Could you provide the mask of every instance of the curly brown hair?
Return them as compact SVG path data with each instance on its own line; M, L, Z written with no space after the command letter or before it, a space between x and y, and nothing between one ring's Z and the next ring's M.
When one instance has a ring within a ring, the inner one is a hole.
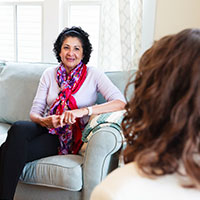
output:
M125 163L135 161L143 173L149 176L156 176L173 173L179 171L180 163L182 163L187 174L193 182L194 186L200 185L200 166L199 162L200 150L200 29L186 29L176 34L166 36L155 42L152 47L145 52L141 58L139 63L139 67L134 80L129 82L126 89L126 92L129 86L134 84L135 89L134 93L126 106L126 113L122 123L123 132L127 142L126 148L124 152L124 159Z

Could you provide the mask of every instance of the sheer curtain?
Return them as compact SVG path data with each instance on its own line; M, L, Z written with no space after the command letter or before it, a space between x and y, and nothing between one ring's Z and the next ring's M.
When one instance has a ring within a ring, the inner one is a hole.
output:
M99 51L98 66L104 70L108 71L119 70L128 70L133 68L137 68L138 61L140 54L141 47L142 23L142 0L103 0L102 4L101 17Z

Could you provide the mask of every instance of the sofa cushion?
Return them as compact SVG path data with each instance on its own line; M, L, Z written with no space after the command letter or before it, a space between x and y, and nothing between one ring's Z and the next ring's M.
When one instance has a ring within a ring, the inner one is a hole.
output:
M105 73L109 78L118 88L122 93L123 95L124 93L124 91L127 84L130 78L132 77L131 81L133 79L134 79L135 70L130 70L132 71L121 71L120 73L115 71L109 72L105 72ZM132 84L131 86L129 86L126 97L128 98L126 99L130 99L131 95L132 96L134 89ZM99 93L98 96L96 104L97 102L97 104L104 103L105 101L104 97Z
M121 131L121 123L124 117L125 110L121 110L119 111L106 113L98 115L91 116L91 117L82 134L82 141L84 142L88 142L88 137L92 134L99 129L103 127L111 127L115 128L120 131Z
M87 147L87 143L92 135L98 130L104 127L112 127L116 129L120 132L121 132L121 123L124 117L125 110L119 110L121 111L112 112L96 115L92 115L82 134L82 141L84 142L79 152L79 154L84 156ZM123 138L123 135L122 136Z
M42 72L48 67L52 66L52 64L44 64L22 63L6 63L1 72L0 73L0 111L0 122L5 122L12 123L19 120L29 120L29 114L33 99L35 95Z
M11 126L10 124L4 123L0 123L0 147L1 145L4 141L5 141L7 136L7 132Z
M5 61L0 60L0 72L1 72L3 68L6 64L5 65Z
M82 171L83 157L79 155L55 155L57 156L52 156L37 160L26 164L21 175L20 180L21 181L25 183L45 186L58 188L73 191L77 191L81 190L82 186Z

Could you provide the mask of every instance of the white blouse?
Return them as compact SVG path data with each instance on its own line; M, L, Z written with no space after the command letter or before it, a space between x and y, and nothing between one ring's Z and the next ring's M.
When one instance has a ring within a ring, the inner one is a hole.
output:
M112 172L97 186L96 186L91 195L90 200L200 200L200 190L194 189L183 188L180 183L180 179L178 179L176 175L166 175L155 179L151 179L146 177L141 176L138 172L136 165L134 163L130 163L122 167L117 169Z

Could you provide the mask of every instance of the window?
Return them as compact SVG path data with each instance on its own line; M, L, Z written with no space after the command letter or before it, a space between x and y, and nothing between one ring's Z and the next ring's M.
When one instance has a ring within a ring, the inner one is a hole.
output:
M7 60L14 60L15 56L14 45L14 8L13 6L0 6L0 22L1 26L0 31L0 59Z
M93 50L90 61L88 65L96 66L106 71L111 70L120 70L121 66L125 69L133 59L129 59L130 49L128 45L130 40L129 37L134 34L134 31L129 31L132 27L129 22L133 14L137 13L134 9L127 7L136 2L143 2L137 5L143 5L142 27L137 30L142 30L142 52L150 46L153 41L154 35L154 27L156 0L128 0L43 0L0 0L0 60L38 62L58 63L53 52L53 44L59 34L64 27L81 26L90 36L90 40L93 46ZM127 15L132 12L131 16ZM115 38L117 34L118 39ZM123 51L125 56L122 55ZM139 32L137 36L140 36Z
M40 62L42 59L42 5L33 3L20 3L21 1L13 2L8 3L0 4L0 22L1 26L0 31L0 60L16 61L21 62Z
M90 61L88 65L97 66L98 60L99 37L100 23L100 17L101 1L86 1L66 0L67 4L66 8L68 15L64 17L66 17L66 26L70 27L73 26L79 26L84 30L91 36L89 36L90 42L91 42L93 47L93 51L91 55Z

